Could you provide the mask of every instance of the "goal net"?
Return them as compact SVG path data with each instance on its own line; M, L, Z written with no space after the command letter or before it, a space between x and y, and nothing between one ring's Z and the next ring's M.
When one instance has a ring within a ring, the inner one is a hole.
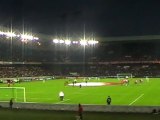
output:
M26 102L25 87L0 87L0 101L9 101L11 98L14 99L15 102Z
M119 73L118 75L117 73L117 78L118 80L122 79L126 79L131 78L133 77L131 73Z

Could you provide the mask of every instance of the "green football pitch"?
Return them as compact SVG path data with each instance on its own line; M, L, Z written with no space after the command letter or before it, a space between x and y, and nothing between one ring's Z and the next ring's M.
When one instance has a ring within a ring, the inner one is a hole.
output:
M130 79L129 85L122 85L117 83L121 82L115 78L113 79L114 78L110 79L100 79L98 80L94 79L88 80L87 85L80 88L79 86L75 86L71 85L72 86L65 85L66 81L67 81L72 84L72 80L66 79L58 79L43 81L39 81L25 82L17 83L10 87L25 87L26 102L44 103L61 104L79 104L77 103L86 104L96 104L105 105L106 103L106 99L109 95L112 99L112 105L135 105L140 106L138 105L147 106L159 106L160 104L160 98L159 94L160 90L160 78L150 78L148 82L144 77L142 83L135 84L135 80L139 80L141 78L134 78ZM6 90L0 89L0 101L9 101L9 99L16 96L16 99L20 101L20 97L22 100L23 96L23 91L19 92L18 93L18 89L15 96L15 92L11 89ZM63 91L65 95L63 101L59 100L59 91ZM90 83L103 83L107 83L106 85L98 86L89 86ZM80 83L85 82L83 79L77 79L77 83ZM0 83L0 87L7 87L7 84Z

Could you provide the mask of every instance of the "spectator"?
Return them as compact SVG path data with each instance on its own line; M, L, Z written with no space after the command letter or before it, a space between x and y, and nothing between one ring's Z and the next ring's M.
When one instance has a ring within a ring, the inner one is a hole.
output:
M11 98L9 102L9 106L12 110L13 102L13 98Z
M83 118L83 114L82 116L83 112L83 108L81 104L79 104L78 107L78 114L80 118L80 120L84 119Z

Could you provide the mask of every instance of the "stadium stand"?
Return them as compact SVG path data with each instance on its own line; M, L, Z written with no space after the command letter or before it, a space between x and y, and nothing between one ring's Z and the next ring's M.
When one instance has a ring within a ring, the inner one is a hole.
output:
M159 48L158 46L160 42L155 41L139 42L125 42L123 41L117 42L99 43L99 45L94 47L87 46L84 52L83 47L79 46L71 46L66 49L62 49L59 45L58 47L50 43L52 41L46 41L46 43L41 45L36 42L32 41L28 42L24 42L20 41L16 38L12 39L12 45L10 39L2 37L0 37L0 70L1 68L0 75L2 77L20 77L25 76L27 77L43 75L45 76L52 75L59 75L63 76L69 75L70 72L76 72L80 74L78 75L85 76L116 76L117 73L132 73L133 75L138 77L143 76L152 76L159 77L159 63L160 56L158 52Z

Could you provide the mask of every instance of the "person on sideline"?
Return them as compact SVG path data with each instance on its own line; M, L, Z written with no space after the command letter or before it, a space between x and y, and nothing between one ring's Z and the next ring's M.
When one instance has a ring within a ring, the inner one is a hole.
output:
M63 91L60 91L59 94L60 101L63 101L64 99L64 95Z
M79 104L78 107L78 114L80 118L80 120L84 119L83 118L83 108L81 104Z
M111 103L111 97L109 95L107 99L107 104L110 105Z
M9 102L9 106L12 110L13 104L13 98L11 98Z

